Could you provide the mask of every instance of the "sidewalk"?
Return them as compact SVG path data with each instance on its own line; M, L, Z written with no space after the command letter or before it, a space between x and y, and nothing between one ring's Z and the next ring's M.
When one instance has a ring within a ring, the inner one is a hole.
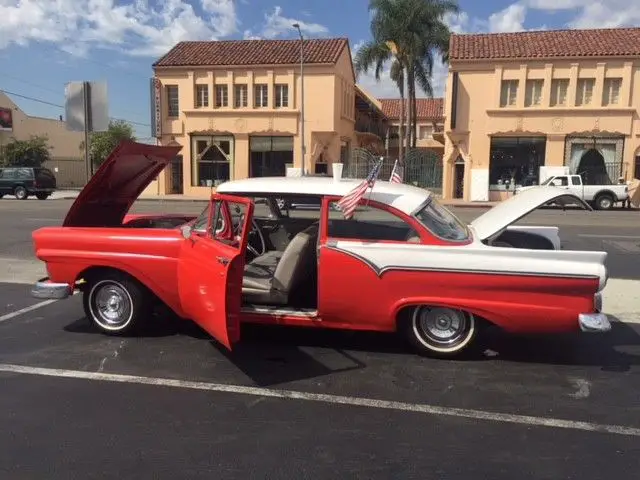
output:
M139 197L137 201L176 202L206 202L208 198L190 196L179 194L169 194L167 195L143 195ZM500 202L470 202L459 199L441 200L439 201L444 205L461 208L491 208ZM78 195L80 191L70 190L61 190L56 192L50 197L52 200L71 199L75 199Z

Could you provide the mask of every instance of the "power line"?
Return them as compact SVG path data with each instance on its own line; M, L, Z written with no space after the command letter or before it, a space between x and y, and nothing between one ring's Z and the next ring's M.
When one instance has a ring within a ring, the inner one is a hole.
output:
M57 104L40 99L20 94L6 90L0 88L0 92L17 97L43 104L63 109L65 109L65 106ZM143 123L115 117L110 117L110 119L115 120L123 121L131 124L146 127L150 127L152 125Z
M22 84L29 85L47 92L54 93L57 95L60 95L60 91L35 83L25 79L8 74L3 72L1 77L16 80L22 83ZM135 115L139 115L139 112L135 112L131 110L120 109L121 111L126 112Z

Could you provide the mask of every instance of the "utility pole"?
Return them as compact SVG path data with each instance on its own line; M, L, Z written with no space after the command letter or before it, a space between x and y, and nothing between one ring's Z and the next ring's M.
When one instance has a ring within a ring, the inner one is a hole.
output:
M305 169L305 157L306 153L305 138L305 124L304 101L304 40L299 23L296 23L292 26L297 29L300 39L300 70L301 92L301 103L300 107L301 129L300 127L301 135L301 175L303 176L306 174Z
M93 175L93 171L90 153L90 133L92 129L91 123L92 119L91 106L91 87L90 82L84 80L83 85L84 120L84 148L86 179L87 184Z

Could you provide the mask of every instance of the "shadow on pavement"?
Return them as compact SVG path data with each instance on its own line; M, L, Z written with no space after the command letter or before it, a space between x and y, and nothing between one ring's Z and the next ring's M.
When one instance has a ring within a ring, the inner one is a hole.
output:
M369 332L355 332L274 326L242 325L242 340L230 351L220 345L194 323L160 316L153 321L137 336L151 338L175 336L185 336L208 342L212 347L259 386L269 386L367 368L366 356L359 358L358 352L408 356L407 360L421 361L402 340L398 335ZM582 333L555 335L511 335L496 329L489 330L485 335L483 352L459 359L471 362L515 362L519 363L600 367L603 371L626 372L640 364L640 326L635 327L618 321L612 317L614 321L610 332L603 334L592 334ZM86 334L101 334L84 318L63 327L66 332ZM311 352L305 349L326 349Z

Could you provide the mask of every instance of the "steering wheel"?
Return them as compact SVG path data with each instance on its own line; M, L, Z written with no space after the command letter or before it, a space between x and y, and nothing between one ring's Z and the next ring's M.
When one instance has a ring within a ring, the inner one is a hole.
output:
M251 229L249 233L249 238L247 244L247 248L250 252L256 256L263 255L267 251L266 242L263 234L254 218L251 221ZM234 229L234 236L240 236L242 227L244 224L245 215L243 213ZM257 235L260 243L260 251L251 244L251 240Z

